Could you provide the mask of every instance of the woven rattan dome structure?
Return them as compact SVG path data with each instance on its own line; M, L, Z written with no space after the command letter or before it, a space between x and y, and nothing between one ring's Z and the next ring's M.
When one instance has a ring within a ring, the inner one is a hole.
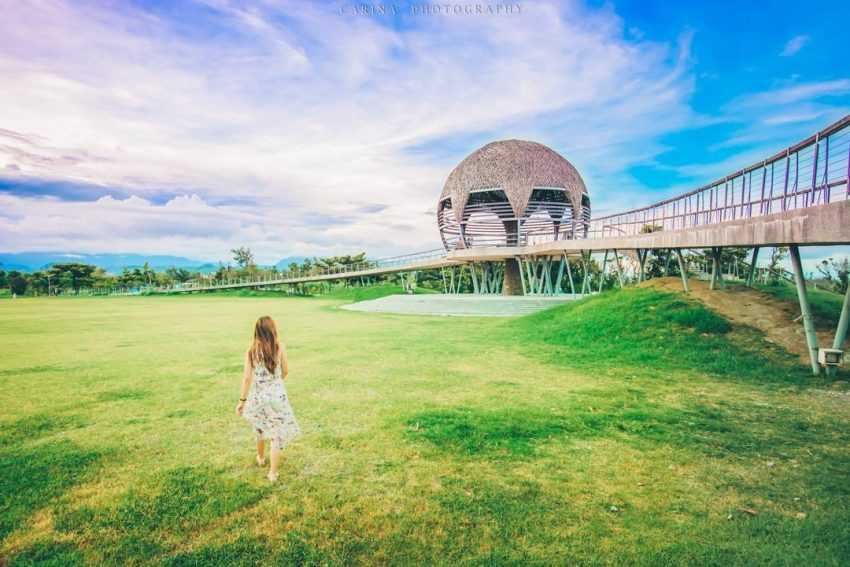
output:
M444 246L449 250L481 246L513 246L531 244L542 241L581 237L586 234L590 216L590 202L584 182L575 167L558 153L540 143L520 140L505 140L490 143L473 152L457 165L449 175L439 199L437 210L438 224Z

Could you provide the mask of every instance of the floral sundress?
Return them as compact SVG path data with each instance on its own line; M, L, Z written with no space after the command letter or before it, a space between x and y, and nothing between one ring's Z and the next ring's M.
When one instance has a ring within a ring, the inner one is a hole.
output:
M243 415L254 428L259 439L269 439L273 448L281 449L301 433L288 398L282 375L281 364L278 364L274 373L270 373L263 362L254 363L252 383L244 409Z

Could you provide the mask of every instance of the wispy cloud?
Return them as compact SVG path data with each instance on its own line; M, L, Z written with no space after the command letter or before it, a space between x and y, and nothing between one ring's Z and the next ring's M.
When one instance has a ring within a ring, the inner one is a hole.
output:
M810 38L808 35L797 35L790 39L785 45L783 49L780 53L780 56L787 57L795 55L809 42Z
M712 175L724 175L723 167L733 171L776 151L813 133L824 126L850 113L850 78L837 80L805 82L785 81L768 90L740 95L724 106L718 116L718 120L736 125L736 129L726 140L711 145L708 150L713 152L735 148L739 150L736 155L707 164L697 164L686 168L692 172L708 172Z
M756 108L767 108L809 101L820 98L842 96L850 93L850 79L835 79L837 80L808 82L799 83L795 82L780 85L775 88L761 92L749 93L740 96L735 99L727 106L727 110L746 110Z

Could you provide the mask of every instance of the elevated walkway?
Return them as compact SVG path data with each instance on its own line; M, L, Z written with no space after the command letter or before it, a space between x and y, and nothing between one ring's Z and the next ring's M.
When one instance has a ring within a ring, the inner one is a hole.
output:
M567 254L579 254L583 251L666 249L703 249L717 247L739 247L837 245L850 244L850 201L838 201L832 203L791 210L767 215L726 221L713 224L682 229L621 236L552 241L524 247L484 247L453 251L446 255L446 259L457 262L484 261L499 261L509 258Z

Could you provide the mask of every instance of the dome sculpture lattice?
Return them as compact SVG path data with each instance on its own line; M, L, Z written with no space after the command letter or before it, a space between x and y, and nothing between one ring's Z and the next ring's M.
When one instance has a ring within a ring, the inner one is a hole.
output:
M466 157L449 175L438 202L437 213L439 230L446 250L452 250L480 246L521 246L543 241L586 237L590 216L590 202L584 182L575 167L558 153L540 143L518 140L506 140L489 143Z

